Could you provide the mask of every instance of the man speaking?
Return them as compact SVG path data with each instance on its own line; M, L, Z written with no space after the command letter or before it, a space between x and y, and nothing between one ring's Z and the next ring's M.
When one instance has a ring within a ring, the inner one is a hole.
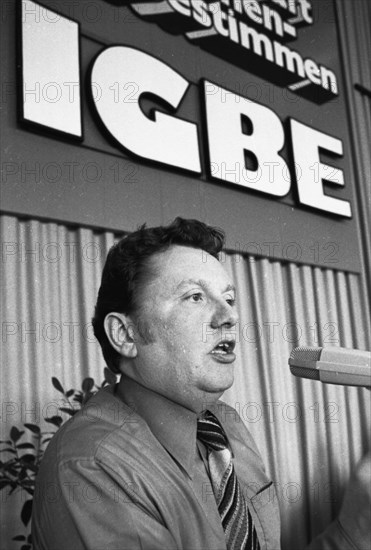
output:
M217 257L223 246L223 233L198 221L178 218L167 227L142 228L121 240L110 250L104 269L93 322L95 333L108 366L121 376L119 383L100 390L85 407L60 429L49 445L41 466L34 503L33 539L36 550L181 550L256 550L280 550L280 518L272 481L267 477L258 449L236 411L218 399L233 384L237 317L235 288ZM362 504L348 489L340 516L321 537L312 542L311 548L328 550L361 548L369 533L368 518L369 492ZM368 463L357 472L351 488L353 492L368 467ZM49 485L57 488L54 500L43 498Z

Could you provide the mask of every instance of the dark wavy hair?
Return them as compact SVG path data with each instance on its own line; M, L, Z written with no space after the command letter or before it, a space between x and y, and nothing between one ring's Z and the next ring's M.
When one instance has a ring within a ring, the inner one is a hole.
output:
M129 315L138 311L139 305L137 300L140 287L150 278L149 258L155 254L165 251L172 245L181 245L203 250L218 259L218 255L224 244L224 232L217 228L209 226L197 220L177 217L170 225L148 228L145 223L136 231L123 238L110 249L104 267L94 315L92 321L95 335L101 346L104 358L108 366L113 372L118 373L120 356L111 346L104 329L104 319L109 312L119 312Z

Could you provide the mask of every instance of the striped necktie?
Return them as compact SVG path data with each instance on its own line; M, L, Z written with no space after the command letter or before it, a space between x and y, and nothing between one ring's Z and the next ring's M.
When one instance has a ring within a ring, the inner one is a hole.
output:
M214 414L207 410L202 417L198 419L197 438L206 446L208 453L209 474L225 534L228 550L259 550L260 546L252 519L235 472L231 452L229 448L227 437L219 421Z

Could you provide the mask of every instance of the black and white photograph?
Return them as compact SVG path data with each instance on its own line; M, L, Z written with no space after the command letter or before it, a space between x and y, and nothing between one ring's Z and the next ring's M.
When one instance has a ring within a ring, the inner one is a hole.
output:
M369 0L5 0L1 1L1 323L0 546L2 550L371 550L371 241L370 237L371 159L371 4Z

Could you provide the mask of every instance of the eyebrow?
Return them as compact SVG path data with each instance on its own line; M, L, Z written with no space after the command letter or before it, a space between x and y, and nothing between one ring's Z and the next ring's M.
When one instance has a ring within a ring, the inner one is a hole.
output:
M178 290L185 286L189 284L195 284L205 290L206 290L210 289L208 284L205 280L201 279L194 279L189 279L183 280L176 286L176 290ZM236 288L233 284L228 284L223 293L230 291L232 291L236 294Z

